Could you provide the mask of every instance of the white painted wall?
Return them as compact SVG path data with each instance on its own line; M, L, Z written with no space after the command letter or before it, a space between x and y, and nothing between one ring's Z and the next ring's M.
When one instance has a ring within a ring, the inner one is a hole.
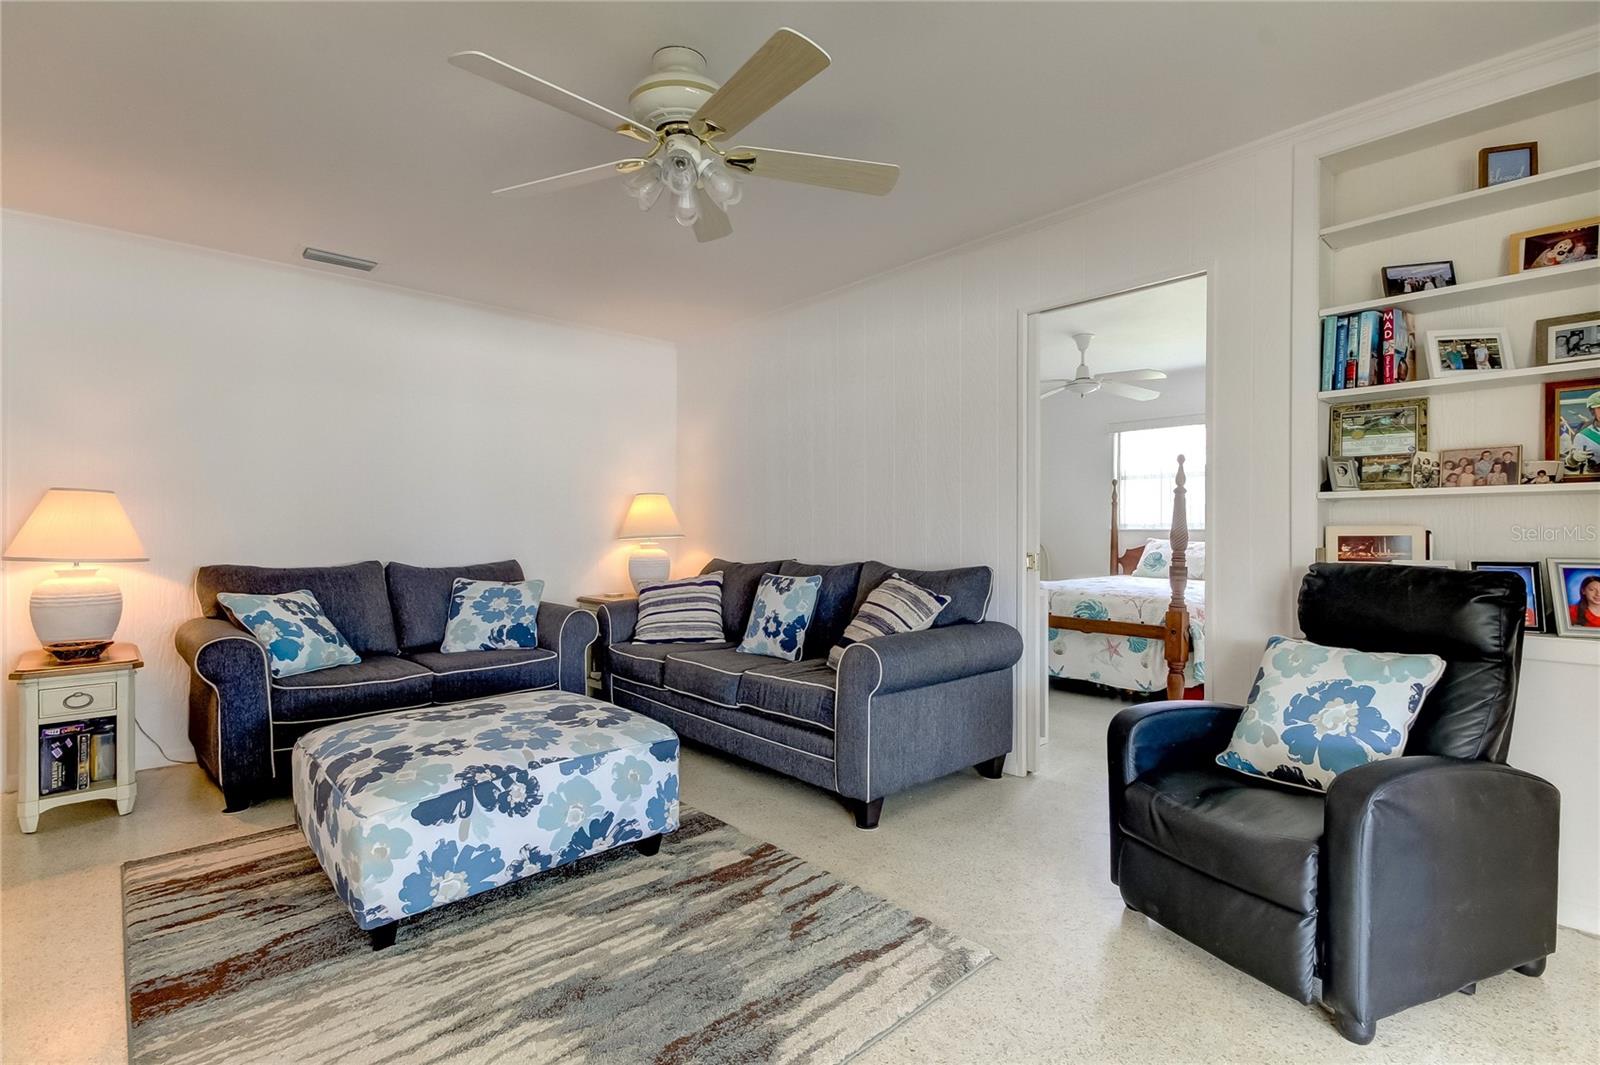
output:
M1196 367L1169 373L1168 380L1151 385L1162 393L1158 399L1141 402L1099 393L1083 399L1066 391L1050 397L1040 403L1041 463L1041 542L1047 556L1046 578L1097 576L1109 572L1110 482L1113 472L1112 433L1125 423L1190 416L1203 421L1205 412L1205 367ZM1123 550L1140 545L1151 536L1165 538L1171 529L1123 531L1119 541ZM1192 540L1204 540L1204 528L1191 527Z
M113 568L127 604L118 637L139 643L149 664L138 679L138 718L174 757L192 758L186 735L187 674L171 645L175 627L194 614L192 575L202 563L319 564L374 559L439 564L517 557L554 599L625 587L625 548L614 537L631 492L674 489L675 355L667 343L579 329L301 268L283 266L33 216L6 213L0 219L4 258L3 376L4 535L9 540L47 486L60 485L114 488L144 540L151 562ZM6 661L36 643L27 616L26 597L49 567L8 563L3 631ZM6 751L16 748L16 694L6 686ZM160 765L159 755L140 739L139 765ZM4 763L14 783L14 755Z

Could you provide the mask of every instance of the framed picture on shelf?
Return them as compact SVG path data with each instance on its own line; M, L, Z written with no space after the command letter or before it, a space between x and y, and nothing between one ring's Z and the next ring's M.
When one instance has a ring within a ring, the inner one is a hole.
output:
M1546 382L1544 386L1544 426L1545 458L1560 462L1562 481L1600 481L1600 376L1561 382Z
M1406 454L1427 449L1427 397L1415 397L1406 399L1331 405L1329 417L1329 457L1340 458Z
M1413 457L1411 487L1432 489L1440 487L1440 457L1435 451L1417 451Z
M1413 487L1413 473L1414 453L1398 453L1400 454L1366 456L1359 460L1359 489L1364 490L1381 490L1408 489Z
M1521 483L1525 485L1539 485L1554 484L1561 480L1561 465L1559 461L1551 460L1530 460L1523 462L1521 471L1522 475Z
M1600 310L1539 320L1535 324L1535 363L1540 364L1553 364L1589 360L1600 360Z
M1554 598L1553 609L1556 633L1561 636L1600 639L1600 559L1552 559L1546 561L1550 592Z
M1548 631L1546 624L1546 607L1547 597L1540 563L1536 561L1519 562L1471 561L1470 568L1475 571L1499 571L1516 573L1523 580L1526 589L1525 620L1525 631L1542 633Z
M1484 188L1537 175L1538 171L1538 146L1536 141L1517 144L1495 146L1482 149L1479 154L1478 187Z
M1429 358L1428 376L1442 379L1457 374L1513 369L1514 364L1508 332L1503 329L1478 329L1429 330L1426 335Z
M1333 491L1359 490L1360 465L1359 460L1354 458L1331 458L1327 460L1329 484Z
M1493 447L1444 450L1440 452L1441 472L1441 487L1446 489L1473 487L1517 485L1521 483L1521 445L1501 445Z
M1428 557L1428 530L1420 526L1389 525L1385 526L1326 526L1325 531L1324 560L1330 562L1365 563L1381 564L1425 561Z
M1385 266L1380 270L1384 296L1397 296L1456 285L1453 261L1437 261L1420 263Z
M1593 260L1600 254L1600 216L1598 216L1511 234L1509 239L1510 245L1509 274Z

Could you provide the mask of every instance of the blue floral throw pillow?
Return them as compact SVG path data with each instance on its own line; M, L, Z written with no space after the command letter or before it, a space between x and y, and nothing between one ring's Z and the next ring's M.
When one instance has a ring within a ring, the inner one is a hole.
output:
M324 612L314 595L308 589L273 595L218 593L217 600L235 623L248 632L267 650L270 676L282 678L335 666L357 663L361 660Z
M447 653L518 648L537 647L536 619L544 587L543 579L510 583L455 578L448 619L440 651Z
M792 661L799 659L802 652L807 628L814 613L822 581L821 575L798 577L768 573L761 578L743 640L737 648L738 652L770 656Z
M1347 769L1402 755L1408 733L1427 695L1444 671L1445 662L1435 655L1374 653L1324 646L1282 636L1270 637L1262 663L1228 748L1216 760L1219 765L1244 773L1324 793L1337 775Z

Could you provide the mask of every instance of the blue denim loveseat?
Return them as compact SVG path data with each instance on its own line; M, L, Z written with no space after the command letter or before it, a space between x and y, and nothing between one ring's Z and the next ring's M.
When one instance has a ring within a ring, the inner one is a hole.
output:
M454 579L521 581L524 573L517 561L431 568L373 561L330 567L293 568L217 565L199 568L195 588L203 616L184 623L174 636L177 650L190 667L189 734L199 762L223 790L226 811L242 810L259 796L288 793L290 753L298 736L332 722L401 709L456 702L517 691L556 688L582 694L586 687L585 653L598 631L591 612L543 601L537 616L537 648L440 653ZM227 619L217 602L217 592L276 593L308 588L362 661L279 679L270 678L265 651L254 638Z
M876 827L885 796L967 767L997 778L1013 740L1013 667L1023 653L1020 635L1010 625L984 620L994 579L988 566L922 572L873 562L825 566L786 561L736 563L714 558L701 572L723 571L724 643L636 643L637 599L603 605L599 613L600 633L595 655L608 700L669 724L679 735L831 791L848 801L861 828ZM823 582L800 660L791 661L737 652L761 576L768 572L796 576L822 575ZM951 599L931 629L864 640L847 648L836 672L827 665L827 654L870 591L893 573Z

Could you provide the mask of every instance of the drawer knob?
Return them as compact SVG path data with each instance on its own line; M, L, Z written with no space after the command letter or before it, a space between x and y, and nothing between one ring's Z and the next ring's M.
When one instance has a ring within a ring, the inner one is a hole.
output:
M87 707L93 704L94 700L93 694L85 691L77 691L63 697L63 705L70 709L79 709Z

